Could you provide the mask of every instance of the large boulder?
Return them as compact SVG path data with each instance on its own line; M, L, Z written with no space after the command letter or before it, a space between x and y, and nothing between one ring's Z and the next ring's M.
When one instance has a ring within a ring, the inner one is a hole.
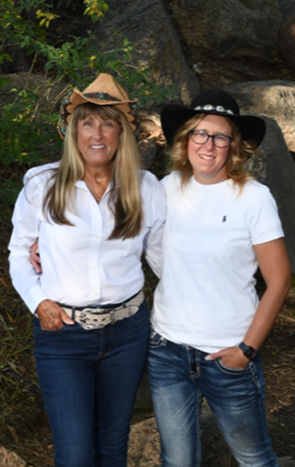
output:
M287 17L282 21L281 26L279 32L279 45L282 56L285 62L291 69L295 70L295 12L293 14Z
M285 18L295 13L295 0L278 0L279 7L283 18Z
M255 177L260 182L268 186L276 201L284 232L286 245L291 265L292 274L295 275L295 201L295 164L286 145L282 132L275 120L264 117L267 129L265 137L256 155L252 156L246 163L246 167Z
M290 81L276 80L271 81L256 81L225 86L224 89L228 92L233 95L239 104L241 111L251 113L256 112L276 120L282 131L287 145L290 151L295 152L295 83Z
M189 105L194 96L199 92L200 87L197 79L186 63L181 50L180 44L169 17L163 8L160 0L135 0L131 2L127 0L109 0L108 4L110 8L103 21L99 23L94 32L98 43L105 40L108 49L121 46L125 37L136 47L132 54L133 63L136 67L151 68L151 78L158 85L169 90L172 85L176 85L176 97ZM121 34L114 34L114 30Z
M270 61L274 59L272 51L276 46L281 19L281 14L277 0L206 0L175 0L169 1L165 0L172 12L173 19L178 25L183 40L188 47L192 56L198 58L200 51L209 53L217 58L228 59L235 57L248 57L265 61Z

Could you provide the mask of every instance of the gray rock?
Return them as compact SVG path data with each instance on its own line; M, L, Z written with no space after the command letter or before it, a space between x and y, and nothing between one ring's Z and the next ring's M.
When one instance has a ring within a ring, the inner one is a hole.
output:
M281 26L279 32L279 45L282 56L285 62L291 69L295 69L295 13L289 16L282 21Z
M275 119L282 130L286 143L290 151L295 151L295 83L290 81L276 80L270 81L256 81L225 86L224 89L228 92L233 95L239 104L241 112L257 113Z
M286 245L291 265L292 274L295 275L295 202L295 164L286 145L282 132L275 120L265 117L264 118L267 128L266 134L257 154L248 160L246 166L258 181L268 186L276 201L284 232Z
M169 3L172 13L174 22L178 24L182 39L188 47L192 56L197 60L200 47L217 58L228 59L235 57L248 57L265 61L274 61L272 50L276 47L278 33L281 21L280 9L276 0L223 0L219 1L213 0L207 0L204 4L204 0L173 0Z
M285 18L295 13L295 0L278 0L279 7L283 18Z
M177 98L188 104L199 91L199 83L193 72L189 69L184 59L179 42L169 17L163 8L160 0L133 1L125 0L119 2L115 0L109 0L109 11L94 32L99 43L103 40L106 41L106 50L121 46L124 38L128 38L136 48L132 54L133 62L136 67L151 68L151 78L158 85L168 89L175 83L177 92ZM114 30L118 31L122 35L114 35Z
M158 149L157 145L154 141L150 139L146 139L139 142L139 150L141 158L143 168L147 169L151 167L155 160L157 155Z

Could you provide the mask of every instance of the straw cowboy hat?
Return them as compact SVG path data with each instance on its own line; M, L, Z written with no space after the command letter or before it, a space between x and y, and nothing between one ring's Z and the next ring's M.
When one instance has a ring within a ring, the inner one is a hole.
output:
M127 94L121 86L117 82L114 77L106 73L102 73L82 92L76 87L68 96L65 102L61 104L60 118L58 126L59 132L63 138L65 135L67 126L76 107L81 104L87 103L91 103L102 106L107 105L115 105L118 109L124 113L131 127L132 131L136 131L136 118L131 112L136 105L137 99L130 100Z
M264 120L259 117L247 115L240 115L239 107L235 99L229 93L217 88L213 88L205 91L196 96L189 107L176 104L169 104L164 107L161 114L161 121L164 134L169 145L172 145L175 136L178 130L189 120L197 114L212 114L226 117L233 121L239 130L244 141L255 143L257 147L261 142L265 134L266 128Z

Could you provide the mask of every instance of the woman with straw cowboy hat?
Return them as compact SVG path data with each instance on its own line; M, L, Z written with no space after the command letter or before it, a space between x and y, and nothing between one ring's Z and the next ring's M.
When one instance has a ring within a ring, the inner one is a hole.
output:
M265 132L265 123L260 117L240 115L237 103L229 94L219 89L210 89L198 95L189 107L172 104L165 105L161 116L164 133L171 148L172 171L163 181L167 199L167 218L163 233L161 279L155 292L149 354L149 372L153 403L161 441L161 454L164 467L197 467L201 463L200 429L201 401L205 397L239 466L278 467L267 429L264 405L264 386L259 349L272 327L290 285L290 270L277 208L268 188L253 180L243 168L243 164L262 140ZM266 283L266 291L259 303L255 288L254 273L259 266Z
M32 169L25 175L25 186L18 198L13 217L14 228L10 244L10 268L13 284L34 316L34 333L36 366L54 440L56 467L126 467L127 444L133 405L146 360L149 325L148 311L142 290L144 278L140 256L144 250L149 263L158 274L157 263L161 242L161 233L165 217L165 196L163 188L152 174L139 169L138 151L133 132L136 127L132 108L135 104L113 77L107 74L100 74L96 80L82 92L75 88L64 107L58 129L65 139L61 161ZM38 239L43 271L39 276L30 263L30 247Z

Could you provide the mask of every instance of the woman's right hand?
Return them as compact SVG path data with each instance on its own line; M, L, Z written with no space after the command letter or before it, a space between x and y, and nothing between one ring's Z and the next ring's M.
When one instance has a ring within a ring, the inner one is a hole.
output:
M36 241L32 246L30 250L30 262L33 266L36 272L38 273L42 273L41 260L40 261L39 251L38 240L36 240Z
M40 322L41 328L44 330L54 331L60 329L66 324L72 325L75 323L56 302L52 301L53 300L46 299L39 304L36 311Z

